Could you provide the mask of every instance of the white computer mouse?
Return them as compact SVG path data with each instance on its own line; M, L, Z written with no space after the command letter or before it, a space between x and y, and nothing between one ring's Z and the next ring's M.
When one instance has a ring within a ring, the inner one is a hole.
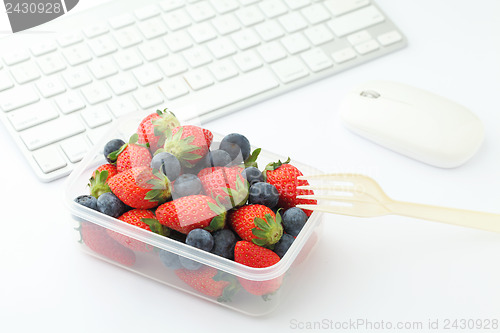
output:
M350 130L387 148L422 162L435 166L445 168L453 168L461 165L470 159L477 151L482 143L484 136L483 126L478 117L465 107L447 99L424 90L400 83L388 81L371 81L360 85L347 94L340 106L340 116L343 124Z

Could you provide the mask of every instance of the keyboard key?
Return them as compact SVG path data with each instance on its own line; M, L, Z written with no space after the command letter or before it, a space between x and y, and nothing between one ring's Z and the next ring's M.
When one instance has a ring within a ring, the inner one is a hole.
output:
M147 64L138 68L133 70L133 74L137 80L142 86L146 86L151 84L162 80L163 78L157 66L153 64Z
M95 55L99 57L115 52L117 48L109 35L105 35L93 39L88 41L88 44L90 48Z
M253 70L262 66L263 64L261 60L254 50L250 50L238 54L233 57L233 59L242 72L247 72Z
M70 32L65 34L61 35L57 38L57 41L61 47L67 47L73 45L82 41L83 37L79 33L75 32Z
M358 53L359 52L361 54L366 54L374 51L378 49L379 49L379 44L375 41L377 40L372 39L372 40L367 41L360 44L355 45L354 47Z
M309 75L309 72L303 63L299 59L295 58L287 58L276 63L271 66L273 70L282 82L287 83L291 82Z
M109 30L106 25L102 24L96 24L84 28L83 31L86 37L91 38L93 38L104 34L108 32Z
M78 44L64 49L62 53L67 62L72 66L75 66L91 60L92 59L92 55L90 51L86 45L82 44Z
M310 4L310 0L285 0L285 1L290 9L299 9L306 6Z
M239 6L236 0L223 0L225 1L217 0L211 0L212 5L218 13L223 14L225 14L239 8Z
M355 52L351 47L347 47L347 48L342 49L331 54L334 61L340 64L353 59L357 57L356 53Z
M238 75L238 70L234 64L230 61L227 59L225 59L209 65L209 69L216 80L221 81L223 81L236 76Z
M127 70L138 66L142 64L143 63L142 59L138 56L137 52L134 50L128 49L130 50L124 50L118 53L113 55L113 58L118 65L122 70Z
M187 7L187 11L188 13L195 22L201 22L211 18L215 16L215 12L214 10L207 1L203 1L194 4Z
M327 23L329 27L338 37L342 37L349 34L354 32L374 25L383 22L385 19L378 9L373 6L369 6L359 10L342 16L331 20Z
M113 29L118 29L131 25L135 23L135 21L134 17L130 14L126 13L118 16L115 16L109 19L108 22Z
M40 68L44 74L49 75L57 72L62 70L66 68L66 65L64 61L60 55L53 53L42 56L41 56L37 59L37 63Z
M137 89L137 85L132 77L131 77L129 73L122 73L107 80L108 84L115 95L121 95L134 90Z
M91 128L95 128L110 122L112 121L112 119L108 112L102 104L97 106L91 107L83 109L80 113L81 116L87 125L87 126Z
M242 30L234 33L230 36L235 43L241 50L245 50L252 47L256 46L260 44L260 40L258 36L253 30L249 29L245 30Z
M191 39L188 34L184 31L179 31L167 35L163 39L167 45L170 50L175 53L176 52L181 51L188 48L192 46L192 42Z
M60 111L65 114L68 114L82 109L85 108L85 104L82 100L81 97L74 92L72 91L71 91L55 98L54 100Z
M21 86L23 87L18 87L14 90L8 90L0 93L0 106L5 112L10 111L39 101L39 96L33 88L28 86Z
M320 4L313 4L315 5L308 6L301 10L302 15L306 18L309 23L314 25L327 20L330 19L330 16L326 9Z
M156 60L165 56L168 54L168 50L165 44L160 40L155 40L143 44L138 47L139 50L142 55L146 60L150 62Z
M128 97L118 97L120 98L115 98L109 102L107 104L108 109L109 109L115 118L118 118L136 111L138 110L136 104L132 102L130 98Z
M310 69L314 72L318 72L327 68L330 68L333 64L332 60L319 48L316 48L305 52L300 55L302 59Z
M2 51L3 55L2 57L5 63L9 66L17 64L26 61L30 59L30 56L28 52L24 50L21 50L17 49L19 50L15 50L5 51L7 52Z
M77 115L70 115L65 117L61 117L49 122L33 127L22 132L21 137L27 148L31 151L41 148L53 143L80 133L84 132L85 128L80 119Z
M118 71L117 67L116 66L113 62L111 58L100 58L102 59L97 59L88 65L89 70L93 74L95 78L99 80L113 75L117 73Z
M300 30L306 28L308 24L307 24L306 20L302 17L300 13L296 12L292 12L283 16L279 17L279 21L283 26L287 32L292 33Z
M149 5L138 9L134 11L135 16L140 20L145 20L155 16L159 15L161 11L160 10L156 5Z
M68 159L72 163L76 163L82 160L85 155L87 154L88 150L88 144L83 135L78 135L80 136L73 137L65 140L60 143L60 146Z
M62 156L60 152L56 146L50 146L39 150L34 153L33 156L38 165L42 171L47 174L62 168L66 166L67 164L66 160Z
M114 37L118 44L121 48L125 48L141 43L143 39L141 34L139 32L134 26L132 26L121 29L114 33Z
M267 21L258 25L254 27L256 31L263 40L267 42L272 40L283 36L285 32L284 31L278 23L274 21Z
M160 82L159 88L165 95L167 99L172 100L181 96L185 95L189 93L189 89L185 81L178 77L177 78L169 79L161 83Z
M355 45L365 42L372 39L372 37L368 31L364 30L357 32L346 37L350 44L354 46Z
M284 37L280 40L283 45L290 54L296 54L310 48L309 42L307 40L301 33L294 33L296 34L291 34Z
M112 97L105 85L101 82L94 82L93 84L85 86L86 87L81 88L81 92L85 98L88 102L91 105L99 103L109 99Z
M163 18L169 29L174 31L188 26L191 24L191 20L187 13L182 9L181 9L179 10L178 10L166 13Z
M74 89L92 82L92 79L88 73L84 68L85 67L77 67L75 68L71 68L67 70L62 73L62 76L65 82L70 88Z
M9 75L8 74L5 70L1 70L0 73L0 91L2 91L10 88L14 86L14 85Z
M56 119L59 115L57 111L52 104L44 100L43 102L21 108L11 112L8 114L8 118L11 123L13 127L16 131L21 131L26 129L43 123L53 119Z
M200 44L201 43L211 40L217 37L216 31L215 31L209 23L205 22L204 22L193 26L192 26L187 29L190 35L195 42Z
M284 3L279 1L271 0L266 0L259 3L259 7L261 10L267 17L272 18L283 14L287 12L288 10Z
M201 68L201 69L194 70L187 73L183 76L186 81L191 88L191 89L195 90L199 90L209 86L213 84L214 82L210 74L205 68Z
M199 46L199 47L192 48L187 50L182 53L184 57L191 67L195 68L209 63L213 60L209 52L203 47Z
M171 77L178 74L182 73L188 70L188 69L187 65L181 55L175 54L167 57L158 61L158 65L166 76Z
M109 123L91 130L87 130L86 133L87 137L92 144L96 144L107 134L108 134L111 129L111 123Z
M66 91L65 87L57 77L52 76L50 77L45 77L41 79L36 82L36 86L40 92L43 97L48 98L57 95Z
M234 13L239 20L244 26L251 26L261 22L264 21L265 18L261 11L259 10L257 6L248 6L250 7L245 7L238 10Z
M26 62L13 66L11 69L11 73L17 83L22 84L32 81L36 79L40 78L40 73L37 67L34 63L30 62Z
M183 7L184 5L184 1L182 0L164 0L159 3L159 4L162 10L166 12ZM220 0L216 0L218 1Z
M56 50L57 46L54 42L50 41L42 41L44 42L37 43L30 47L30 49L31 53L35 56L40 56Z
M371 2L368 0L327 0L323 3L334 16L339 16L348 12L365 6Z
M237 50L233 43L232 43L228 37L222 37L220 38L219 38L214 41L208 43L207 46L210 51L214 56L216 59L220 59L233 54L237 52Z
M240 29L240 25L238 21L234 16L233 14L226 14L226 15L215 17L211 22L220 35L226 35L230 33L234 32Z
M147 109L154 106L158 105L164 101L162 96L161 96L158 88L156 87L148 87L150 88L145 88L140 90L133 93L134 98L142 109Z
M394 30L389 32L382 34L377 37L377 40L384 46L388 46L398 42L402 40L403 39L402 35L398 32Z
M320 24L322 25L317 25L304 30L305 35L313 45L317 46L328 42L333 40L333 34L325 27L327 26Z
M139 29L146 38L147 39L152 39L163 35L167 33L167 28L161 19L162 18L153 18L139 23L138 25Z
M270 63L271 63L284 58L288 55L287 54L284 48L277 42L272 42L265 44L258 47L257 50L262 58L263 58L265 62Z

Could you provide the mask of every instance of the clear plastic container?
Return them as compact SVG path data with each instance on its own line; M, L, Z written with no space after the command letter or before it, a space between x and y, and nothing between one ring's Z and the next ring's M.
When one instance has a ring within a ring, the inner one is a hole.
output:
M283 258L273 266L262 268L252 268L202 250L192 247L174 239L165 237L129 224L78 204L74 200L77 196L88 193L88 182L93 171L100 165L106 163L102 151L105 143L114 138L120 138L126 142L136 130L138 125L146 114L135 114L117 121L116 126L101 139L66 180L64 195L64 201L72 216L79 246L85 252L115 265L222 306L253 316L265 315L274 310L293 289L294 284L301 279L301 264L313 251L320 237L322 224L322 213L314 212ZM186 278L186 271L180 272L164 265L159 257L172 254L200 263L198 271L209 277L215 274L227 282L220 282L229 289L236 285L236 292L227 300L202 282L188 284L181 277ZM279 159L283 161L287 158L262 150L258 160L260 170L268 163ZM317 169L295 162L292 156L292 163L304 173L308 175L318 173ZM255 288L262 290L270 287L275 291L264 295L250 293L247 289ZM116 242L117 237L131 246L125 247ZM214 134L214 141L223 137Z

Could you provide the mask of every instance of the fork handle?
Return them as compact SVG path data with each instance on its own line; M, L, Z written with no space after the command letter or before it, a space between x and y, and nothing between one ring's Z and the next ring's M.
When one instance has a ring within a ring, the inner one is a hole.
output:
M455 225L489 231L500 232L500 214L466 210L428 205L404 202L394 201L386 205L391 211L394 214L434 221Z

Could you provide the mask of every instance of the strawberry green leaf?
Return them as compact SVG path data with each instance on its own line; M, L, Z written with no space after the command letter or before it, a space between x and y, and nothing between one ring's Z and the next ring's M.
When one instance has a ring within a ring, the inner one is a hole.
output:
M256 148L251 154L244 162L244 166L247 167L253 167L251 166L258 168L257 159L261 151L261 148Z
M128 144L127 143L123 145L119 148L119 149L113 152L112 152L107 156L110 161L115 162L120 154L127 148Z

